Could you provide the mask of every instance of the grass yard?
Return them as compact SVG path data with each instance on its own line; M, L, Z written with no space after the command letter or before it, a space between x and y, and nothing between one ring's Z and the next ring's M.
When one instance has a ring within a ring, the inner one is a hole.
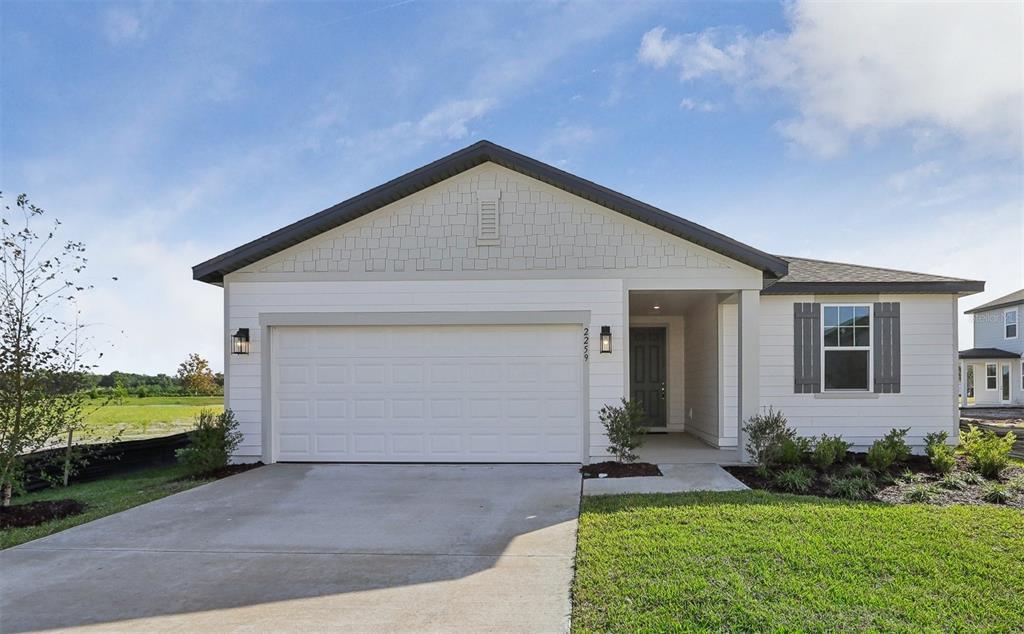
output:
M90 407L91 402L87 402L87 411L85 436L91 441L103 441L113 439L123 427L122 440L131 440L169 435L190 430L194 419L200 410L209 408L219 412L223 410L223 396L201 397L145 397L141 398L128 396L120 404L112 402L94 411Z
M185 473L181 466L171 466L142 471L132 474L115 476L104 479L63 488L50 489L18 497L13 500L14 504L73 498L88 505L85 512L78 515L48 522L31 527L0 529L0 550L48 535L154 500L194 487L205 482L196 480L174 481Z
M1024 603L1024 512L998 507L903 505L852 502L751 491L747 492L585 497L580 520L572 622L574 632L697 631L1019 631Z

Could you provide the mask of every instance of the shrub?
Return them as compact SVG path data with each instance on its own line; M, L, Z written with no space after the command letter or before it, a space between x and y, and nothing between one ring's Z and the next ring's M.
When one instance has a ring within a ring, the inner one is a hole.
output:
M919 484L908 490L904 495L905 500L909 502L922 503L926 503L933 500L937 493L937 489L934 485L924 484Z
M1018 493L1024 493L1024 474L1018 474L1009 481L1007 487L1012 491Z
M637 401L628 401L623 398L620 406L606 405L599 411L599 417L606 431L609 443L608 450L619 462L626 463L634 462L638 456L633 451L643 445L643 437L646 431L642 424L644 417L644 411Z
M886 471L892 464L904 461L910 454L910 449L904 440L910 428L892 429L882 438L875 441L869 449L866 459L867 463L876 471L881 472Z
M810 455L811 449L811 442L809 438L797 437L792 437L783 438L778 447L775 458L775 462L779 464L792 466L802 464L806 462Z
M755 463L757 463L762 471L766 471L774 462L778 455L780 446L784 440L795 438L795 431L788 427L788 421L782 412L769 407L766 412L753 416L742 426L747 438L746 445L746 450Z
M835 464L843 461L852 444L842 440L841 436L834 436L830 437L823 434L820 439L816 442L813 450L812 459L813 463L821 470L826 470Z
M987 502L995 504L1006 504L1010 499L1011 495L1007 486L994 482L989 482L984 485L981 498Z
M829 481L829 493L834 496L849 499L867 499L874 495L877 491L877 486L873 478L869 476L865 477L854 477L847 476L843 477L832 477Z
M925 478L922 474L915 472L910 469L905 469L901 475L901 479L905 482L910 483L919 483L923 482Z
M774 481L776 486L784 490L792 492L799 493L809 490L814 480L815 472L810 468L806 466L797 466L782 471L775 476Z
M870 469L860 465L855 464L848 466L844 473L846 477L857 478L865 478L870 479L874 477L874 475Z
M1003 469L1009 464L1009 456L1017 437L1011 432L1000 438L994 431L982 432L976 425L971 425L969 431L961 431L960 436L961 445L968 458L969 465L984 477L992 479L998 478Z
M945 474L939 481L939 486L946 489L953 490L963 490L969 485L960 474L951 472Z
M208 472L226 466L231 453L237 448L242 439L242 435L238 430L238 423L230 409L226 409L223 413L217 414L211 410L201 410L197 416L195 428L189 433L190 446L175 451L179 462L186 466L189 473L196 474Z
M955 453L953 448L948 445L948 433L943 431L928 434L924 437L925 451L933 468L940 474L949 474L955 467Z
M971 471L967 471L959 474L962 481L967 485L976 485L984 483L984 478L979 474L975 472Z
M948 474L952 472L956 465L954 449L946 444L933 446L929 454L930 462L935 471L940 474Z

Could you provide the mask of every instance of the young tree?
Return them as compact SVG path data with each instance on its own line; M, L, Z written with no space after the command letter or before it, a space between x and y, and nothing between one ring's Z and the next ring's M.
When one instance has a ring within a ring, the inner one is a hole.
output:
M37 234L32 225L45 214L23 194L17 197L15 208L4 204L0 218L0 500L4 506L9 505L14 484L20 475L22 454L40 448L80 422L81 414L80 394L88 368L82 364L77 344L79 325L62 319L61 313L85 287L78 282L86 264L84 243L73 241L57 244L54 239L60 223L54 219L52 228L43 235Z
M191 353L187 360L179 365L177 376L184 391L191 395L213 395L217 393L218 388L215 376L209 366L209 362L196 353Z

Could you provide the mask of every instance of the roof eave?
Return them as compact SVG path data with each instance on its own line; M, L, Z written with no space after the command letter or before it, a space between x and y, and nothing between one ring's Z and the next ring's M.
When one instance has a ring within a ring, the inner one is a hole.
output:
M893 282L777 282L763 290L761 294L772 295L801 294L852 294L881 293L956 294L962 297L984 291L984 282L972 280L954 280L952 281Z
M1021 305L1024 301L1018 300L982 307L978 307L964 311L965 314L974 314L984 312L999 310L1016 306Z

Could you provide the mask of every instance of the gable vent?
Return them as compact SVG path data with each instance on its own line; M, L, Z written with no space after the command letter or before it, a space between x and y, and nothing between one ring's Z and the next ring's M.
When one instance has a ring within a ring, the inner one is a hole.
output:
M500 226L499 212L500 190L480 190L478 194L478 226L477 245L500 245L500 236L499 232Z

